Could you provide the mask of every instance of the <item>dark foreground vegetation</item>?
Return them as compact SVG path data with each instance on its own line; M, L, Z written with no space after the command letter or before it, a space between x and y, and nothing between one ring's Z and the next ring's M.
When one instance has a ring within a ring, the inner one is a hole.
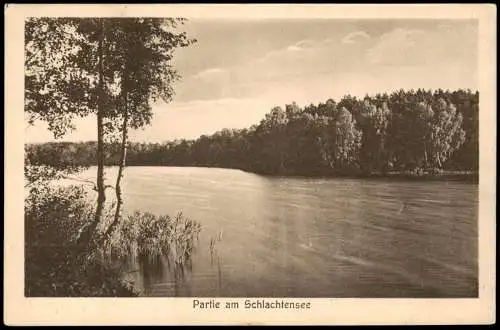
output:
M189 264L200 230L199 224L179 214L175 218L137 212L122 217L115 229L109 237L104 235L114 217L113 206L105 210L103 222L97 229L97 235L93 235L91 246L81 243L87 240L81 235L87 235L84 230L93 219L96 205L90 195L90 191L81 186L56 186L49 183L54 178L72 171L58 171L58 176L51 175L55 171L40 171L40 168L26 167L25 172L30 180L27 184L27 195L25 201L25 297L53 297L136 296L140 294L134 290L132 282L127 282L123 275L130 263L136 261L146 272L152 261L159 256L165 257L174 271L182 270Z
M284 108L277 107L272 109L259 124L246 129L224 129L210 136L204 135L195 140L178 140L165 143L129 143L126 162L130 166L195 166L233 168L262 174L283 175L327 176L331 175L409 177L437 177L441 176L468 177L477 176L479 155L478 127L479 111L479 93L461 90L455 91L400 91L389 94L379 94L361 99L345 95L339 102L330 99L325 102L300 108L294 102ZM96 164L97 152L96 142L68 143L27 144L27 152L33 164L47 164L60 163L89 166ZM118 165L120 161L120 144L110 142L106 147L105 165Z

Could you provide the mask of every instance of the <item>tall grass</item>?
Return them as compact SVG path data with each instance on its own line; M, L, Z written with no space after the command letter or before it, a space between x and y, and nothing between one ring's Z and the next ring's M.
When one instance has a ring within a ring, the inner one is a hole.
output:
M176 267L181 267L187 264L195 250L201 228L200 224L186 217L180 212L174 218L167 215L157 215L147 212L139 212L137 211L122 218L116 228L108 239L103 244L100 256L108 259L117 259L121 260L132 257L138 260L147 260L152 263L157 262L161 257L166 258L167 263Z

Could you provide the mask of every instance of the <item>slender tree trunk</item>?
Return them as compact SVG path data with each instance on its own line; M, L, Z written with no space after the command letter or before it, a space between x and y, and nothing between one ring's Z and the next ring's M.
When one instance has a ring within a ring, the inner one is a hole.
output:
M103 103L104 89L103 62L104 26L104 19L100 18L100 36L98 48L99 68L99 95L97 117L97 155L98 159L97 178L97 184L98 196L94 227L95 228L102 218L103 211L106 198L105 194L104 177L104 137L103 116L104 118L103 109Z
M118 173L115 186L116 197L117 201L113 222L106 231L105 236L108 237L119 222L121 210L123 204L123 200L121 186L121 180L123 176L123 171L126 165L127 142L128 136L128 101L127 99L128 93L125 79L124 86L124 113L122 127L122 136L120 152L120 159ZM126 76L126 72L124 75Z
M335 163L333 158L332 160L331 144L328 135L326 135L325 138L325 151L324 151L326 158L326 160L330 169L334 169L335 168L334 163Z
M443 166L442 165L440 154L439 151L437 154L436 152L437 158L439 169L442 169Z
M120 219L121 209L123 205L123 199L121 185L121 181L123 177L123 172L126 165L126 160L128 137L129 102L128 100L129 84L128 79L129 61L127 57L124 64L122 83L122 89L124 106L123 111L123 120L121 129L122 135L120 149L120 157L118 173L116 180L115 186L116 200L117 202L113 222L108 228L105 234L105 237L109 237L113 230L118 224Z
M280 149L280 173L284 173L285 171L285 169L283 161L283 153Z
M424 143L424 156L425 164L425 168L428 168L428 160L427 147L425 141Z
M104 116L103 112L104 80L103 66L104 46L104 36L105 32L104 27L104 19L100 17L99 22L98 60L98 73L99 77L98 84L97 115L97 191L98 195L97 199L97 203L94 220L90 225L86 227L80 235L78 241L83 246L87 246L92 240L93 235L98 225L101 221L106 198L105 194L104 175L104 131L103 122Z

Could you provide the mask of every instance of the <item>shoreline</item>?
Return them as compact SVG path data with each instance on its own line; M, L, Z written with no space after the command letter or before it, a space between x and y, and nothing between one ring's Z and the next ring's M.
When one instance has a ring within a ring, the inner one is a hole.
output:
M444 171L438 174L427 173L421 174L417 174L406 172L389 172L385 174L379 173L323 173L319 172L315 173L270 173L254 171L235 167L203 166L189 165L163 165L147 164L141 165L133 164L125 167L149 167L202 168L206 168L232 170L237 170L245 173L258 175L273 178L292 178L315 179L356 179L379 180L410 181L451 181L466 182L479 184L479 171ZM106 165L106 167L115 167L119 165Z
M306 178L345 179L355 179L378 180L409 181L457 181L475 183L479 183L479 173L464 173L452 172L440 174L424 174L420 175L407 173L394 173L380 174L376 173L372 174L342 174L338 173L326 174L267 174L248 171L243 172L261 175L268 177L278 177L301 178L308 179Z

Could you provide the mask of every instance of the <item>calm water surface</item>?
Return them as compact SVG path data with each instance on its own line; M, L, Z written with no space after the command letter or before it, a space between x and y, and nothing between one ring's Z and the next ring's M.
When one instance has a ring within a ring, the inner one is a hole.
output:
M137 210L173 215L181 211L186 216L201 223L202 230L192 266L179 281L166 264L151 274L130 270L137 289L145 296L223 296L258 297L477 297L477 219L478 185L458 182L429 182L343 179L273 178L227 169L157 167L131 167L126 169L123 184L125 196L125 212ZM215 253L210 251L211 238L216 238ZM113 178L115 169L108 169L109 180ZM95 169L90 170L87 177L95 173Z

